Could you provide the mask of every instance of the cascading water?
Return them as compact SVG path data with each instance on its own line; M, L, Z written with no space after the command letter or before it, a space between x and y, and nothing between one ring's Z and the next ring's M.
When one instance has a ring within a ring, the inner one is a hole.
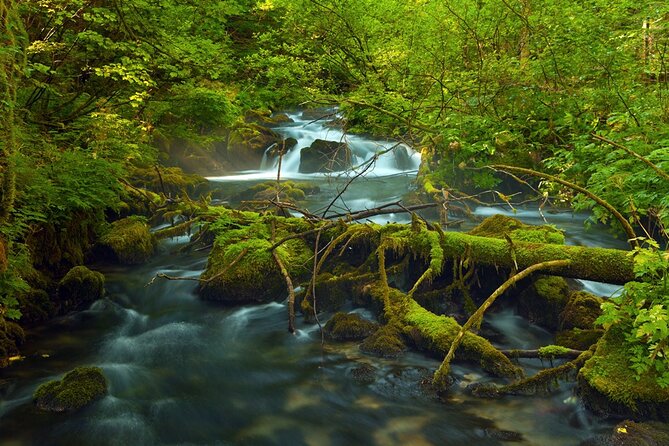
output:
M194 282L161 281L145 286L157 272L196 278L205 267L205 253L173 254L186 238L163 242L163 252L146 265L136 267L104 267L109 295L86 311L66 316L32 334L24 360L3 371L0 385L0 444L23 445L191 444L278 445L424 445L455 444L502 445L503 429L522 433L525 444L572 445L597 433L600 426L581 410L568 385L549 397L510 397L498 400L479 400L459 390L470 382L485 379L477 368L455 363L452 370L459 380L447 402L437 401L429 391L423 392L417 384L440 364L435 360L411 353L396 360L370 358L360 353L355 344L327 345L322 351L318 327L299 318L296 337L286 331L286 303L227 308L197 299ZM312 123L293 113L294 122L276 129L285 136L297 138L299 144L283 158L282 177L307 178L320 183L322 192L307 199L306 206L316 209L326 206L352 174L299 174L299 151L316 139L347 140L359 164L396 143L374 141L358 136L348 136L319 122ZM38 384L57 377L76 366L87 364L100 365L110 381L109 395L83 411L68 415L41 414L32 408L31 396ZM374 170L351 184L338 203L338 207L358 210L401 199L410 186L419 156L410 150L413 165L406 169L397 168L390 153L380 158ZM551 342L551 335L509 312L491 316L490 327L501 334L496 344L505 348L536 348ZM613 245L607 234L591 235L583 231L583 218L569 214L545 215L549 222L568 229L569 243ZM276 167L268 160L267 170L211 179L227 188L245 188L262 179L276 179ZM519 211L515 215L529 221L541 219L537 212ZM537 360L524 360L522 364L532 373L542 366ZM385 215L377 221L407 221L407 215ZM482 208L475 211L482 215L501 211ZM360 369L369 376L360 380Z

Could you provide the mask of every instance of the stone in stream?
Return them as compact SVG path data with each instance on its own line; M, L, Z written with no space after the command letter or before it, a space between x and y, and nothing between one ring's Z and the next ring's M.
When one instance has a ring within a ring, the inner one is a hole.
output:
M56 380L50 381L38 387L33 396L34 402L39 409L51 412L74 412L102 398L107 392L107 381L100 368L96 367L78 367L66 374L62 380Z
M405 146L396 146L392 151L397 169L404 170L410 170L413 166L410 154Z
M104 285L105 279L102 273L91 270L84 266L75 266L62 278L58 285L58 302L62 309L73 309L80 308L101 298L104 294Z
M303 149L300 153L299 173L332 172L342 171L351 167L352 154L350 149L346 143L334 141L329 141L318 139L313 142L311 146Z
M378 328L378 324L364 319L356 314L350 314L338 312L325 324L323 331L326 338L333 341L352 341L361 340L369 336Z
M156 246L156 242L145 219L139 217L133 216L113 222L108 230L100 239L97 248L97 253L104 258L109 258L121 264L140 264L146 262L154 253Z

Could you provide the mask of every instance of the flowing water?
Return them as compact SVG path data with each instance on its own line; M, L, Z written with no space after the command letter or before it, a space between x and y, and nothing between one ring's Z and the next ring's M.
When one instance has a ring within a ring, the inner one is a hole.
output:
M187 239L179 238L162 243L161 252L150 263L137 267L101 267L107 278L107 296L84 311L61 318L31 334L25 359L0 374L0 445L315 445L499 445L505 430L522 433L524 445L573 445L609 428L585 412L568 384L549 397L510 397L498 400L482 400L468 396L461 390L471 382L487 379L478 369L459 364L453 367L457 380L452 396L440 402L419 385L438 365L438 361L411 352L394 361L363 356L354 344L328 345L321 349L318 327L299 319L297 336L288 334L286 302L249 306L229 308L199 300L195 293L195 282L161 281L146 285L156 273L198 277L207 261L204 253L174 255ZM283 159L281 177L305 179L319 183L321 191L305 203L312 212L321 212L331 199L345 188L351 175L298 174L299 150L318 138L348 141L359 165L393 142L346 136L337 130L303 120L295 113L293 122L276 130L299 140L298 146ZM75 366L91 364L103 368L110 384L108 397L73 415L42 414L32 407L31 396L38 384L58 377ZM381 157L367 175L350 184L332 211L364 209L399 200L408 191L420 157L409 150L411 166L397 167L391 152ZM535 348L552 342L550 334L508 311L489 316L490 328L499 333L494 342L505 348ZM545 214L549 222L566 230L569 244L620 246L618 241L599 230L584 231L584 216L569 214ZM231 193L278 174L272 159L266 159L265 170L209 179ZM605 284L584 283L585 288L608 296L617 290ZM537 211L522 210L514 214L528 222L541 222ZM530 374L542 368L540 361L526 360L522 363ZM375 221L408 221L407 215L384 215ZM481 207L475 211L482 216L504 210ZM371 318L365 310L355 309Z

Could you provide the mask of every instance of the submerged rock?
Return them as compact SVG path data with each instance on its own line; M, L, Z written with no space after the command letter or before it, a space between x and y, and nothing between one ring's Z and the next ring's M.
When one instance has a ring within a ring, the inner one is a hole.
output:
M327 339L335 341L354 341L361 340L369 336L378 329L378 324L372 322L361 318L358 314L350 313L346 313L338 312L324 325L324 334Z
M80 409L102 398L107 392L107 381L100 368L96 367L78 367L66 374L62 380L56 380L45 383L38 387L33 396L34 402L39 409L51 412L72 412Z
M138 264L146 262L154 253L156 245L153 235L149 232L149 227L145 219L137 217L128 217L112 223L110 228L100 239L98 245L98 251L101 251L103 257L108 257L122 264Z
M300 153L299 173L334 172L345 170L351 167L352 154L350 149L346 143L334 141L328 141L316 139L309 148L303 148Z
M60 305L68 309L80 308L83 306L101 298L104 294L104 287L105 279L103 274L99 272L93 271L84 266L76 266L71 269L61 280L58 285L58 297Z

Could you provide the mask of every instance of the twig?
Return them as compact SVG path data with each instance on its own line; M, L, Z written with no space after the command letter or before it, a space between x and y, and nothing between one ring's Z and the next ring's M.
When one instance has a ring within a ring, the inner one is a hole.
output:
M509 278L492 293L474 313L461 328L451 344L450 348L442 363L434 376L434 382L438 387L442 387L450 370L450 364L467 331L473 326L480 322L485 312L496 300L500 296L517 282L527 277L537 271L552 268L569 266L570 260L553 260L532 265Z
M660 168L648 159L625 146L616 142L594 133L590 133L592 137L598 140L606 143L612 146L620 149L624 151L635 158L641 161L655 171L659 176L668 181L669 181L669 174Z

